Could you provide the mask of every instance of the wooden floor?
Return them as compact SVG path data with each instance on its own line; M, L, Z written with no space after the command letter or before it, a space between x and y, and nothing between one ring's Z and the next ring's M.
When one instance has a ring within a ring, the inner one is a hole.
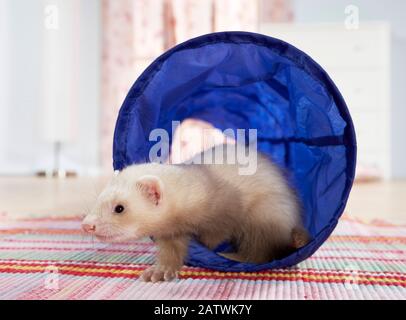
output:
M11 215L32 215L36 216L57 215L76 215L85 214L91 207L98 194L102 189L104 185L108 181L108 177L91 178L87 177L65 178L60 179L32 177L0 177L0 212L4 212Z
M406 180L396 180L394 181L362 183L356 183L353 187L347 204L346 211L352 215L369 221L375 219L382 219L394 222L402 223L406 223Z
M36 216L53 215L71 215L84 214L88 211L96 197L108 180L108 177L90 178L71 178L61 179L26 177L0 177L0 213L5 213L14 216L27 214ZM406 180L399 181L364 183L354 184L346 210L350 214L368 221L375 219L384 219L394 222L406 222Z

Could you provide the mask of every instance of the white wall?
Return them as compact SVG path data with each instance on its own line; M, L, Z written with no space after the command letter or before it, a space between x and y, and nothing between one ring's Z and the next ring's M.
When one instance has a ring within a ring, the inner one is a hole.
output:
M7 14L8 10L8 0L0 0L0 168L2 167L4 160L3 150L5 152L5 146L7 143L7 125L8 113L9 109L8 107L10 90L9 89L9 82L7 78L9 73L8 64L10 53L8 49L10 49L4 44L9 43L8 16Z
M391 24L392 36L391 61L392 64L391 75L392 127L391 133L392 139L391 147L392 159L392 175L396 178L406 178L406 127L405 123L406 117L406 22L406 1L402 0L388 0L386 1L376 0L293 0L295 19L299 23L313 22L340 22L344 23L345 15L344 10L347 5L356 5L359 9L360 25L364 21L369 21L386 20Z
M52 146L43 140L40 133L41 74L42 48L43 10L40 1L12 0L0 0L0 42L1 46L0 65L2 72L0 72L0 135L0 174L23 174L32 173L38 170L52 168ZM80 67L78 86L78 113L77 122L78 131L77 138L63 147L61 165L67 169L72 169L84 174L91 174L98 170L99 164L99 109L100 55L100 5L98 0L81 1L80 20L80 48L79 61Z

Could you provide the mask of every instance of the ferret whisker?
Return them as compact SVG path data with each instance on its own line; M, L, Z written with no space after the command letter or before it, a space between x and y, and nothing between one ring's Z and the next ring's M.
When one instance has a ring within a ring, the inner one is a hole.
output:
M115 176L97 198L96 203L85 219L89 225L96 227L91 231L93 247L95 246L93 237L111 246L137 239L146 234L154 239L155 245L153 249L165 254L157 254L157 262L172 272L180 270L187 255L189 243L193 234L205 247L214 248L228 240L235 250L226 257L240 262L265 263L286 256L310 241L306 236L301 215L302 206L295 192L290 186L279 167L269 158L249 149L248 154L255 154L253 173L244 175L240 173L240 164L208 165L186 165L144 164L128 166ZM217 146L210 150L211 156L217 152ZM221 146L220 152L229 151ZM202 159L206 154L197 155Z

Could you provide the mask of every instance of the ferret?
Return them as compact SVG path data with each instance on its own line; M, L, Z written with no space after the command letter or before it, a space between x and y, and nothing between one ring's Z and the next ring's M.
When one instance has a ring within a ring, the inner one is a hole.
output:
M113 242L133 240L152 236L158 247L156 264L143 272L142 279L151 282L170 280L176 277L184 262L188 249L189 242L194 238L210 249L214 249L226 240L235 248L235 252L219 253L226 258L240 262L265 263L285 256L308 243L309 237L302 223L300 202L280 170L271 160L258 153L256 173L249 175L239 175L239 164L165 164L151 163L128 166L115 176L99 196L93 208L83 221L82 226L84 231L102 241Z

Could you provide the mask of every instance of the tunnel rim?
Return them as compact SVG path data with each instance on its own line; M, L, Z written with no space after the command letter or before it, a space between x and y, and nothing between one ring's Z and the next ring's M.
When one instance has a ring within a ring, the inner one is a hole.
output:
M307 54L294 46L282 40L258 33L238 31L228 31L208 34L197 37L177 45L164 53L151 63L133 84L120 109L114 133L113 150L113 166L115 170L120 170L129 164L126 158L126 142L125 135L128 134L132 108L136 103L138 97L142 94L166 60L170 58L174 53L184 50L193 49L218 43L235 43L240 44L244 43L264 46L277 54L286 58L301 68L322 86L332 97L340 115L346 124L344 131L342 144L346 149L346 182L341 200L341 204L337 204L336 212L329 222L308 245L298 250L285 258L261 265L253 265L237 263L232 266L215 266L214 269L222 271L257 271L270 268L290 266L298 263L304 260L314 253L327 239L333 231L344 210L347 201L354 181L355 173L357 146L354 126L346 103L340 92L325 70ZM194 257L188 257L189 264L200 267L212 268L214 267Z

